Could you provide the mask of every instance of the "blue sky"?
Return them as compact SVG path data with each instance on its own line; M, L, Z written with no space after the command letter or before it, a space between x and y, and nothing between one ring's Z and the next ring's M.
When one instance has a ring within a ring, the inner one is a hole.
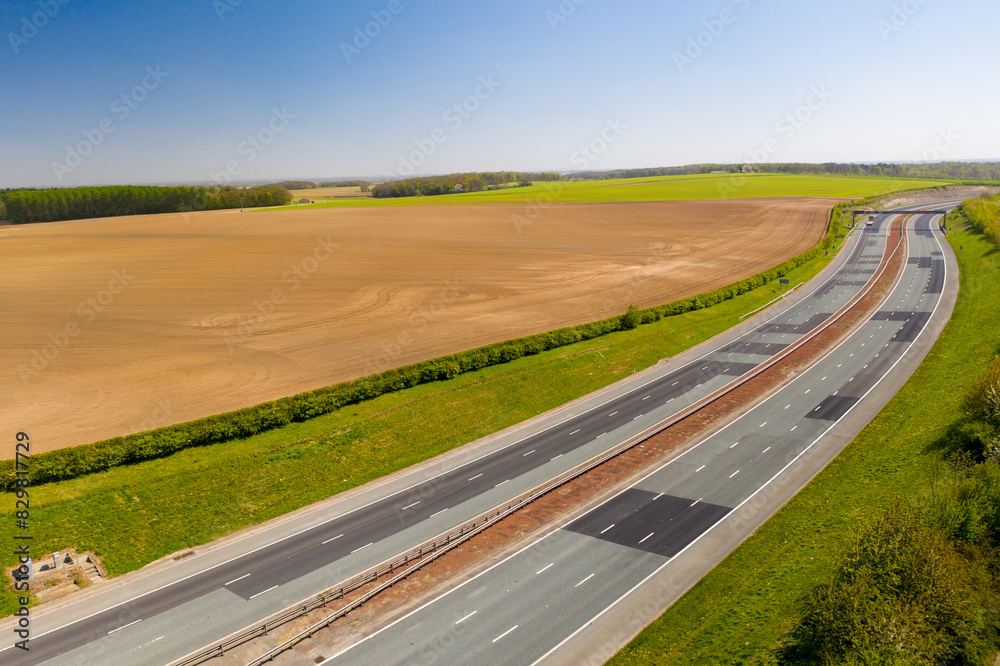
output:
M835 3L747 0L715 0L693 3L635 0L528 0L481 1L387 0L268 2L261 0L132 0L7 0L0 9L0 156L0 187L374 176L378 177L474 170L560 170L667 166L699 162L780 161L896 161L1000 158L1000 87L989 73L998 61L1000 6L978 0L845 0Z

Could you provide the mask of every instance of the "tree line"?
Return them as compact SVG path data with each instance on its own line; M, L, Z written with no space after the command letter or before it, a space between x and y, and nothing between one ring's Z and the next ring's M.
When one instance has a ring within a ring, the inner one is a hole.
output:
M362 191L369 191L370 182L363 180L353 180L327 181L319 182L300 180L284 181L272 184L270 186L283 187L289 190L295 190L325 188L348 187L360 187Z
M706 174L714 172L740 172L745 168L752 172L803 175L840 175L921 179L942 179L968 181L1000 181L1000 163L942 162L923 164L901 164L883 163L861 164L837 163L732 163L728 164L714 163L694 164L685 166L604 171L587 171L570 174L573 179L592 180Z
M534 181L558 181L564 179L561 173L525 173L505 172L483 172L457 173L439 176L420 177L382 183L372 187L372 196L378 198L387 198L421 196L431 196L461 192L476 192L492 189L497 189L513 183L521 185L529 185Z
M103 186L39 190L25 189L0 191L0 216L15 224L117 216L183 212L232 208L286 205L293 199L287 189L275 186L245 188L223 187L210 187Z

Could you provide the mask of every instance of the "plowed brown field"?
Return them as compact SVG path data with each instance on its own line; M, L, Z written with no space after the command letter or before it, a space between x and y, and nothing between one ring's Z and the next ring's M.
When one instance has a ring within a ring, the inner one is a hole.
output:
M530 224L524 207L408 207L248 212L231 211L103 219L0 228L0 344L4 361L0 367L0 457L13 458L13 432L28 430L35 452L55 449L219 413L404 364L497 341L618 314L630 303L647 307L715 288L765 269L809 248L823 236L833 199L792 198L545 206Z

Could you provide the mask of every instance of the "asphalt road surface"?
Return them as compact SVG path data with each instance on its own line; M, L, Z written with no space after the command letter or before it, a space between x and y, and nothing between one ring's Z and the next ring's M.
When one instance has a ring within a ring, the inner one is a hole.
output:
M887 218L872 227L861 227L817 286L810 285L746 325L698 349L701 356L656 367L629 380L449 456L247 534L172 565L137 574L33 616L30 653L6 647L0 651L3 664L165 664L340 583L527 490L667 418L762 363L810 331L853 297L877 269L885 247ZM913 234L903 289L858 334L820 365L767 402L785 401L773 415L762 406L727 429L721 440L711 439L609 503L545 540L552 545L551 567L525 587L528 553L494 570L440 602L344 655L349 663L404 663L435 639L428 627L446 627L459 607L478 611L461 626L463 639L450 642L453 657L464 660L478 654L507 663L530 663L578 628L585 619L663 565L758 488L863 397L924 326L945 278L939 246L924 217ZM556 622L528 600L562 603ZM519 627L500 641L492 640L515 625ZM481 603L468 601L478 589Z
M373 664L487 663L496 664L531 664L548 659L561 663L557 648L586 631L594 619L652 576L666 569L679 554L782 474L856 406L895 368L936 312L947 276L942 246L931 229L932 215L923 215L908 230L909 254L902 276L886 302L858 330L789 384L721 429L603 503L324 663ZM881 254L883 230L880 225L866 229L850 263L805 302L805 308L758 328L753 342L728 345L704 360L721 368L731 362L747 363L752 353L771 351L763 345L785 346L816 312L833 312L833 299L842 283L859 284ZM668 395L649 391L655 401Z

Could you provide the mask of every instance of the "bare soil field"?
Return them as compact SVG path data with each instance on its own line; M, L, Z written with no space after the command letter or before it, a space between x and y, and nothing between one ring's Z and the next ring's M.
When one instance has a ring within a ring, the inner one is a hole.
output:
M742 200L548 206L530 220L523 206L361 208L247 212L226 211L88 220L0 228L0 338L5 362L0 367L0 458L12 458L15 431L29 431L35 452L76 445L227 411L405 364L498 341L619 314L631 303L644 308L715 288L763 270L808 249L822 237L834 199L786 198Z
M298 201L302 198L308 198L312 200L316 200L345 197L371 197L370 192L362 192L360 186L353 187L338 187L316 188L296 190L290 190L294 202Z

